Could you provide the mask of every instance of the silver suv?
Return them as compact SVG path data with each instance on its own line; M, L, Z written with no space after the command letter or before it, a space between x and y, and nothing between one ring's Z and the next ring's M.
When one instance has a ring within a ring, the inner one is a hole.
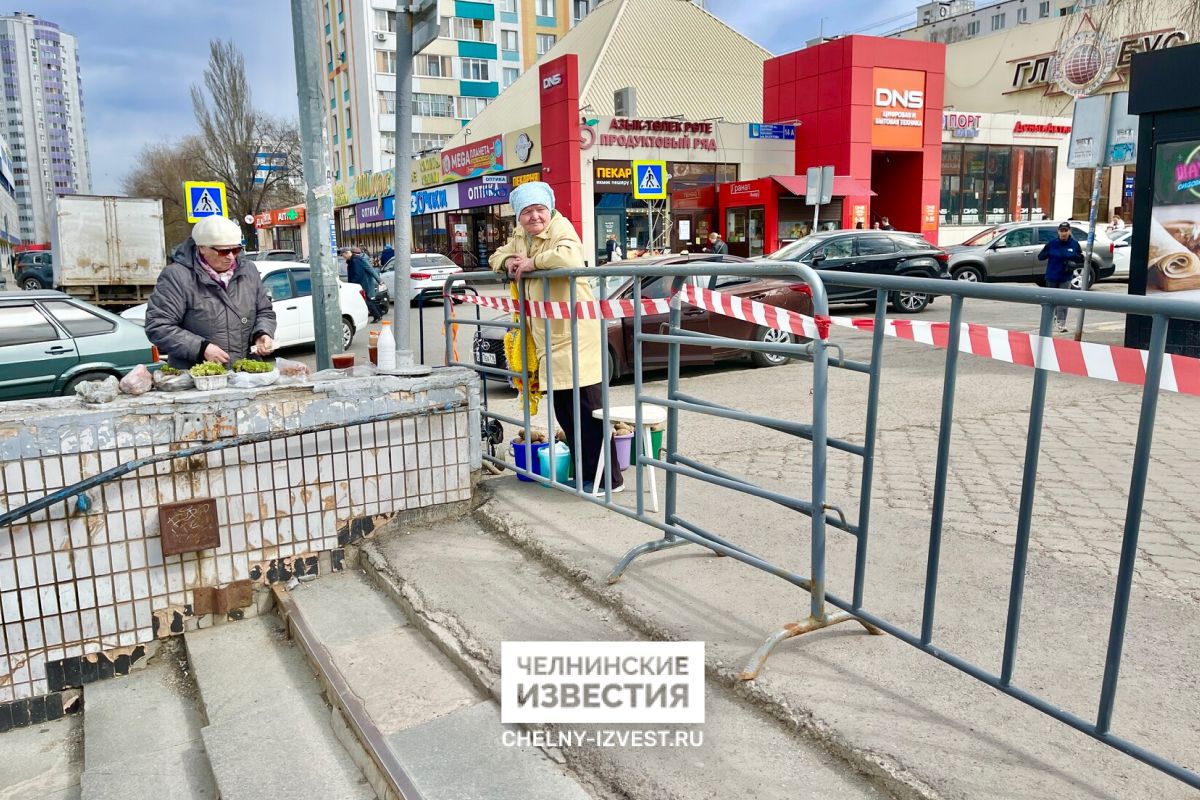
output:
M945 247L950 254L949 269L955 280L972 281L1031 281L1040 283L1044 278L1046 263L1037 259L1044 245L1058 236L1058 223L1046 221L1008 224L991 227L977 234L961 244ZM1094 244L1092 283L1111 276L1114 271L1113 255L1114 245L1101 230L1097 230ZM1071 235L1080 243L1081 249L1086 250L1087 230L1085 225L1071 222ZM1077 266L1072 279L1072 288L1080 288L1082 266Z

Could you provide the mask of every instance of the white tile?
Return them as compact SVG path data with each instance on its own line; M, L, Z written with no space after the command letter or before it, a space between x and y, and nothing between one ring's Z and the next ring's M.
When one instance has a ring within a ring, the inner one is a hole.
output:
M60 457L48 457L43 459L43 466L45 474L45 489L52 490L64 487L63 478L63 470Z
M137 629L153 628L153 618L149 601L143 600L139 600L134 603L134 619Z
M37 585L36 569L34 556L22 556L15 559L18 585L23 588L33 587Z
M96 605L101 608L109 606L113 603L114 599L112 580L110 575L95 578L95 587Z
M63 641L61 627L61 618L58 614L56 616L43 618L44 642L44 646L48 647L61 645Z
M108 547L104 545L100 545L92 549L92 563L94 574L99 575L107 575L112 573Z
M158 598L165 596L168 592L166 569L160 566L155 566L148 569L148 576L150 592L153 597Z
M37 524L33 530L33 552L41 554L51 552L52 547L50 534L48 526L41 524Z
M17 581L16 566L15 560L10 559L0 560L0 592L11 591L16 589L18 585Z
M138 643L137 631L121 632L118 637L118 646L123 647L133 647Z
M130 577L128 573L118 573L113 575L113 584L115 599L119 602L130 602L133 598Z
M22 622L5 624L4 628L5 636L9 653L16 653L25 650L24 628Z
M128 543L128 560L130 569L135 570L147 567L146 550L143 540L136 540Z
M222 585L227 584L235 580L232 565L232 559L228 556L219 556L215 559L217 569L218 583Z
M40 611L40 615L44 617L59 614L57 587L51 585L39 587L38 591Z
M94 608L96 604L95 584L92 579L85 578L77 580L74 584L78 602L80 609L87 609Z
M127 546L123 541L109 546L110 561L113 573L118 574L126 573L129 568Z
M78 611L78 601L76 589L74 582L59 585L57 586L58 604L61 613L66 613Z
M133 600L143 600L150 596L149 576L147 570L137 570L130 573L130 578Z
M21 621L21 611L18 592L11 592L0 593L0 623L10 623Z
M37 650L44 646L44 640L41 626L40 619L26 619L24 626L26 647L31 650Z
M244 553L237 553L232 556L233 569L236 580L241 580L249 577L249 557Z
M117 630L121 632L132 631L136 625L134 617L134 608L132 603L121 603L116 606L117 626Z

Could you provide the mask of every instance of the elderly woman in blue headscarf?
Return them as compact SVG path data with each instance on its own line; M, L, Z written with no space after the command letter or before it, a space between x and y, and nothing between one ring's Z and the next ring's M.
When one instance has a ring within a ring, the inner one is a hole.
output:
M602 452L605 432L602 421L593 418L593 411L602 407L602 321L580 319L577 324L578 377L580 390L580 420L575 420L573 403L572 328L570 320L550 321L550 342L546 343L544 320L536 319L527 323L536 347L540 380L546 386L548 352L552 382L555 418L566 434L568 446L574 447L576 426L580 432L584 489L591 492ZM511 191L509 201L517 216L518 227L508 242L493 253L489 260L490 267L496 272L505 272L514 279L535 278L538 270L585 266L582 241L572 223L555 210L555 200L552 188L544 182L528 182ZM545 282L538 279L525 281L525 295L528 300L570 301L570 278L556 277ZM577 302L593 301L595 297L587 280L579 277L574 279ZM610 446L610 469L613 491L623 486L614 448Z

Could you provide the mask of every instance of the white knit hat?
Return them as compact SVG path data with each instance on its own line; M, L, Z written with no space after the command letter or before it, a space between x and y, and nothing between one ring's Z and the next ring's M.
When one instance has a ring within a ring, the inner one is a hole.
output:
M242 244L243 234L239 225L226 217L217 215L213 215L201 219L192 229L192 238L197 245L210 247L223 246L236 246Z

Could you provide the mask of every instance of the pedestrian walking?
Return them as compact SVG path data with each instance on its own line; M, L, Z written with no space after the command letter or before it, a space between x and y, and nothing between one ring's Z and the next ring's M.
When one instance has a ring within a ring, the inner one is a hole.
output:
M1045 285L1049 288L1070 289L1075 264L1083 264L1083 254L1078 242L1072 236L1071 226L1065 222L1058 225L1058 237L1046 243L1038 256L1039 260L1048 262L1045 274ZM1066 332L1067 307L1063 306L1055 306L1054 311L1055 328L1057 332Z
M386 268L387 264L395 257L395 251L391 243L386 243L379 256L379 266L382 268Z
M711 253L717 255L723 255L728 254L729 250L727 245L723 240L719 232L713 231L708 235L709 245L705 248L705 252Z
M546 385L547 367L551 368L555 419L565 432L568 446L575 447L575 430L580 433L583 490L593 493L596 471L603 451L606 432L602 420L593 418L593 412L602 407L601 369L603 323L599 320L578 319L577 324L578 338L574 342L578 358L580 418L574 417L573 382L572 325L570 320L550 321L550 341L546 342L544 322L540 319L530 321L527 328L535 344L538 378L542 387ZM518 227L509 240L489 257L489 265L495 272L505 272L515 280L533 278L525 282L525 298L534 302L545 300L563 302L570 301L571 279L559 277L545 282L535 276L538 270L584 266L583 245L572 223L555 210L555 198L552 188L544 182L526 182L513 190L508 199L517 217ZM614 493L622 488L623 482L614 447L610 440L608 472ZM577 277L574 281L577 302L584 303L595 301L588 279Z
M383 316L381 308L375 297L379 285L382 281L379 273L369 262L360 249L357 253L351 248L343 248L340 252L341 257L347 261L347 281L361 286L364 292L371 322L378 322Z
M606 247L607 263L611 263L623 259L623 254L614 234L608 234L606 242Z
M148 338L167 357L169 366L184 370L204 360L228 365L249 355L267 356L273 351L276 320L271 298L263 284L257 266L244 255L241 227L223 216L204 217L192 228L192 236L173 250L170 264L161 272L148 302L145 321L145 332Z

